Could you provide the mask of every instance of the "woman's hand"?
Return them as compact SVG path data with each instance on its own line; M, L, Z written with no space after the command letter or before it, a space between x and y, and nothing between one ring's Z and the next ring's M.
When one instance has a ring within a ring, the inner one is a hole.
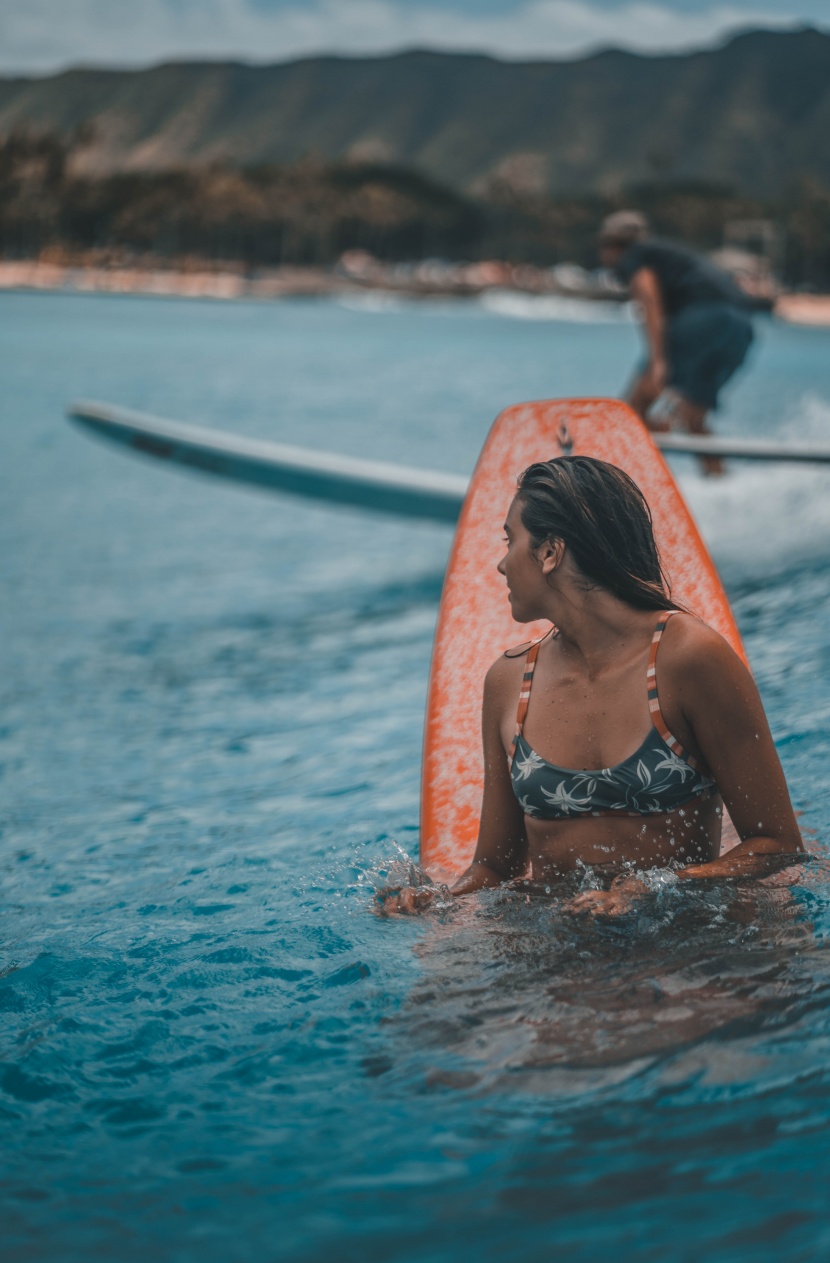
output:
M503 875L484 862L474 860L450 888L443 884L386 888L377 892L376 899L379 911L385 915L416 915L429 909L437 902L440 907L446 907L454 898L501 885L505 879Z
M384 915L416 915L430 909L439 894L447 895L447 889L433 886L414 887L410 886L394 890L379 891L376 897L379 912Z
M608 891L595 890L586 891L565 903L563 911L575 915L590 913L595 916L612 918L623 915L631 909L639 896L647 890L646 885L638 879L626 875L615 879Z

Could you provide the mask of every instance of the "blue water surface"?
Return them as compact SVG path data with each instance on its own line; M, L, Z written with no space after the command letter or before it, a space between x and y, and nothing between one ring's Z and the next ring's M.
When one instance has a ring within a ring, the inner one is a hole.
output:
M83 1261L449 1260L814 1260L830 1255L826 1189L830 1155L830 888L823 846L796 886L656 891L634 918L615 926L573 923L551 902L496 891L416 921L381 919L371 913L373 886L416 854L420 742L431 638L450 537L448 530L263 496L131 458L85 439L62 419L67 401L82 395L259 437L467 473L498 410L523 398L618 393L637 352L637 329L624 318L558 319L550 306L312 301L218 303L100 296L4 294L0 299L2 342L0 837L4 903L0 957L0 1210L6 1260ZM805 828L826 832L830 794L830 472L780 467L742 469L710 483L679 462L680 478L725 576ZM727 396L723 432L830 436L830 332L762 325L752 368Z

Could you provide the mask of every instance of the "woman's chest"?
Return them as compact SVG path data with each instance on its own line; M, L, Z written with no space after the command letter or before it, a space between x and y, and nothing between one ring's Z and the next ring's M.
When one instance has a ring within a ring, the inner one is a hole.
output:
M523 731L524 739L540 757L562 767L584 770L612 767L626 759L636 751L652 728L644 670L633 679L631 673L616 673L593 681L571 672L545 672L533 680Z

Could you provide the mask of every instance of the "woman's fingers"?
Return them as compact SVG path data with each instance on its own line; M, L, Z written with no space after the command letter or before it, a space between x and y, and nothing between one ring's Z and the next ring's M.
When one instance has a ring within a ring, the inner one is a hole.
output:
M401 913L411 915L423 910L431 904L435 896L435 891L431 888L421 888L409 887L403 889L398 896L398 906Z
M611 892L595 891L589 891L576 896L564 904L564 911L573 913L594 912L602 909L609 899Z
M628 911L633 902L633 898L628 894L618 890L609 891L587 891L564 904L563 909L566 913L577 914L589 913L602 916L614 916L621 915Z
M381 910L388 915L416 915L430 906L434 900L437 892L435 887L405 887L399 890L379 893L378 900Z

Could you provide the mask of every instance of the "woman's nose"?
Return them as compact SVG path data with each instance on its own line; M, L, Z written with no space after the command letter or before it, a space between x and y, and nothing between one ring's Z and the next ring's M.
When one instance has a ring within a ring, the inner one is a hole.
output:
M506 553L499 561L497 564L497 569L500 574L505 575L505 571Z

